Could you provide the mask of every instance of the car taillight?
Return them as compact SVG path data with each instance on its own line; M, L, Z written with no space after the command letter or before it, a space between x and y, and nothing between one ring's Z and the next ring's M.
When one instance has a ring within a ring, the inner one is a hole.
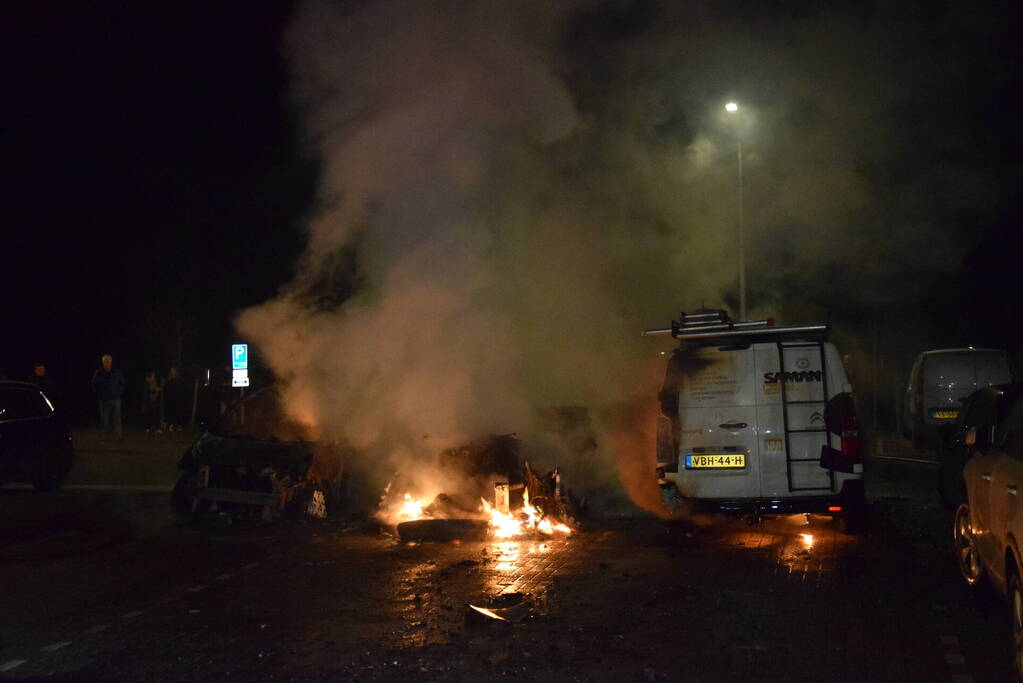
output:
M841 419L841 451L845 455L855 459L860 459L862 455L861 441L859 436L858 423L855 411L851 408L843 413Z

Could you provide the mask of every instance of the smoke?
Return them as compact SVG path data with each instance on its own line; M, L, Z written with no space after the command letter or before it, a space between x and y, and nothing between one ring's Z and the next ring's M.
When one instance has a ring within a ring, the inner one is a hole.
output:
M654 506L652 398L657 392L665 345L638 337L644 327L663 326L679 309L736 302L736 142L743 136L751 303L773 314L799 288L800 304L810 306L845 297L855 281L866 299L883 290L911 258L917 282L955 266L955 244L935 249L936 210L924 209L911 190L960 181L956 168L888 185L871 164L902 159L904 78L937 78L936 71L914 55L916 36L900 43L881 17L824 12L765 18L722 4L690 9L654 3L313 2L299 7L285 41L310 148L322 164L318 202L308 222L308 246L293 280L275 299L239 314L237 325L281 380L291 412L326 438L341 438L383 471L429 467L438 449L487 434L517 431L547 457L563 458L567 483L614 506L624 489L642 507ZM543 428L538 411L548 406L587 406L598 448L571 456ZM729 118L720 105L735 96L742 116ZM848 263L867 263L859 278L850 277Z

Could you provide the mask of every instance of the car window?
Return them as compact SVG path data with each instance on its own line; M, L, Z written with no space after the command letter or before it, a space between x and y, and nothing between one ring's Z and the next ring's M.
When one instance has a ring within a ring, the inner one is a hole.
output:
M6 421L49 416L53 411L41 394L37 390L7 387L0 389L0 421Z

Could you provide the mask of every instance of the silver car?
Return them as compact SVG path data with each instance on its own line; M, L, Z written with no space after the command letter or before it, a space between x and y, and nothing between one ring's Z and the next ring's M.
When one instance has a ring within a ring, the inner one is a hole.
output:
M967 584L974 585L986 580L1001 594L1007 598L1011 608L1014 649L1013 656L1017 681L1023 681L1023 567L1019 538L1023 538L1023 500L1019 494L1023 489L1023 397L1012 405L1005 421L992 432L991 428L971 429L966 436L966 443L977 448L964 470L968 501L957 508L954 518L953 534L961 573Z

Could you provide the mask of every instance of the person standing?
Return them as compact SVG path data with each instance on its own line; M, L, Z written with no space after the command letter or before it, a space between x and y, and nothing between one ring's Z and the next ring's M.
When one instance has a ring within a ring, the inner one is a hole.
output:
M188 389L177 367L171 367L163 386L164 408L164 414L169 432L182 431L186 422L188 422L189 404Z
M162 433L161 407L162 401L162 387L161 382L155 371L146 371L143 383L141 394L140 414L147 433Z
M113 359L110 354L106 354L101 357L102 366L94 372L92 379L92 387L98 399L101 426L104 441L110 440L112 432L118 440L123 440L123 431L121 419L121 400L124 393L126 381L121 369L113 367Z
M55 407L60 401L59 392L51 377L47 373L47 369L44 363L38 361L33 368L33 374L28 378L28 382L36 385Z

